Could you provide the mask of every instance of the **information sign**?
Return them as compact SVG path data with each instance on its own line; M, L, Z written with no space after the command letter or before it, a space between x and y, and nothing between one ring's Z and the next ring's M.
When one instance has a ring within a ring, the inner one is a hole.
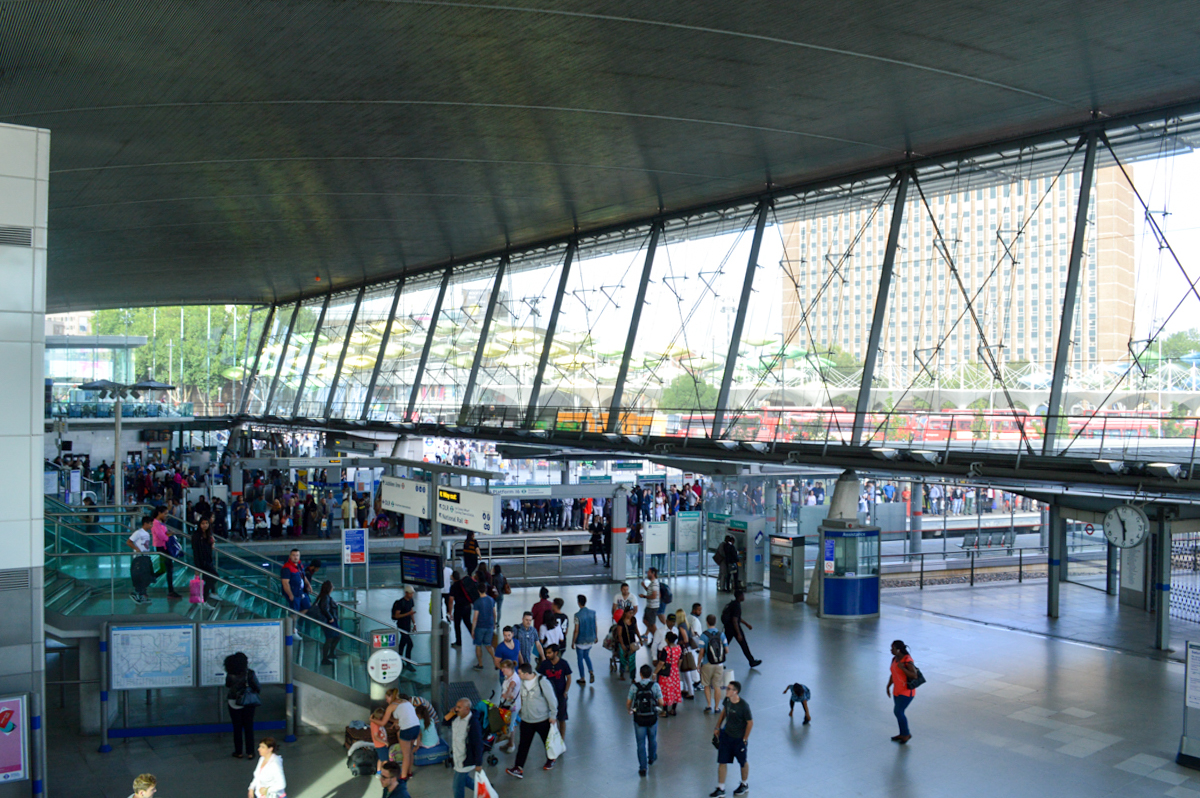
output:
M833 574L835 571L835 542L832 540L825 540L825 546L824 569L825 574Z
M699 546L700 524L701 513L697 511L680 511L675 514L676 536L676 550L686 552L696 551Z
M200 686L225 686L224 658L231 654L241 652L245 654L260 683L269 684L283 683L283 622L278 619L261 621L205 622L199 623L200 673Z
M1185 703L1188 708L1200 709L1200 642L1187 641L1185 685Z
M496 496L516 498L541 497L551 497L553 488L549 485L542 485L491 485L490 490L491 494Z
M0 697L0 783L14 782L29 778L27 734L28 719L26 695Z
M429 515L428 499L429 483L420 481L389 476L382 476L380 494L383 509L389 511L417 517L423 519L428 519Z
M423 587L438 588L443 588L442 580L444 571L440 556L434 554L405 551L400 551L401 578L404 584Z
M342 529L343 565L364 564L367 560L367 529Z
M397 650L393 648L380 648L370 655L367 665L368 673L372 680L380 684L387 684L397 680L401 676L403 661Z
M81 501L82 485L82 472L78 469L72 469L69 475L69 488L72 501Z
M584 475L579 477L579 484L598 483L605 484L612 483L613 479L611 475Z
M395 648L398 644L398 632L376 632L372 634L372 649L389 648Z
M454 488L438 487L436 510L438 522L483 534L492 534L496 529L494 522L499 514L498 510L499 498L492 494L478 493Z
M195 683L195 630L192 624L169 625L113 626L109 628L110 672L110 689L115 690L152 689L171 687L192 687Z
M634 462L613 462L612 467L617 470L621 470L642 471L642 464L639 460Z
M669 523L664 521L658 522L648 522L643 524L644 536L644 552L649 555L658 554L667 554L669 550Z

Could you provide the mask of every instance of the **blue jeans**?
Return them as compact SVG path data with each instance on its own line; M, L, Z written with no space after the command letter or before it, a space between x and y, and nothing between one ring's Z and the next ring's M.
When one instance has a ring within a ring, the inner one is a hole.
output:
M915 696L906 696L894 695L894 713L899 724L899 734L902 736L909 736L910 732L905 712Z
M634 726L637 744L638 761L640 770L647 770L649 765L657 759L657 722L649 726L642 726L635 723Z
M464 792L469 796L473 798L475 789L475 772L473 770L466 772L461 772L455 771L454 775L453 790L453 798L463 798Z
M594 675L594 669L590 657L590 649L576 648L578 668L578 675L580 679L584 678L584 668L585 662L588 671Z

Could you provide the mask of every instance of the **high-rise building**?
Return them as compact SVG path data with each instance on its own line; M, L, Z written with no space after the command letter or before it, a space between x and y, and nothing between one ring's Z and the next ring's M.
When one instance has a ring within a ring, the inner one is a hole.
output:
M980 361L979 348L985 341L1001 362L1038 364L1049 370L1053 364L1075 218L1080 176L1078 171L1034 177L962 190L919 193L909 190L878 363L910 369L943 369ZM785 230L782 286L784 332L796 346L819 352L845 351L861 362L866 352L890 219L890 199L874 205L865 201L791 223ZM1098 169L1093 183L1072 340L1071 365L1074 370L1128 359L1127 344L1134 330L1134 195L1118 166Z

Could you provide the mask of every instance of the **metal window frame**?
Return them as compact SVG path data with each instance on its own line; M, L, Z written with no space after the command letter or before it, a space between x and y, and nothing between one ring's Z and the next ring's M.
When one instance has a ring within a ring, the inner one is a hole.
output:
M465 424L483 356L490 332L491 325L503 282L510 259L508 253L500 259L483 322L472 366L464 392L464 397L460 412L459 423Z
M246 385L240 404L240 414L246 414L251 395L257 381L262 352L265 347L276 314L277 304L272 304L269 309L260 338L259 346L256 351L254 363L245 385Z
M301 380L293 404L292 415L293 419L298 416L301 403L313 360L317 342L323 328L324 322L332 297L332 292L325 295L316 325L313 332L313 337L306 360Z
M275 373L272 379L263 408L263 415L273 415L273 400L282 371L282 367L286 358L291 338L301 306L303 300L298 300L294 306L276 365Z
M381 342L365 396L359 420L367 420L371 403L377 383L386 349L390 339L391 330L405 283L405 278L401 277L398 282L382 336Z
M405 422L411 420L414 414L418 395L423 379L428 359L444 300L453 271L453 267L446 267L435 303L425 343L418 364L404 418Z
M548 362L571 269L578 247L578 238L572 237L569 241L550 317L544 337L544 345L539 361L527 407L524 428L532 428L537 418L539 400L545 372Z
M323 417L327 421L331 418L333 405L340 379L345 359L354 330L365 293L367 287L361 286L358 291L351 316L349 320L334 376L329 387Z
M652 225L645 259L634 306L632 311L626 344L610 404L605 431L611 433L616 431L619 413L633 348L636 342L641 317L659 238L664 226L662 220L656 220Z

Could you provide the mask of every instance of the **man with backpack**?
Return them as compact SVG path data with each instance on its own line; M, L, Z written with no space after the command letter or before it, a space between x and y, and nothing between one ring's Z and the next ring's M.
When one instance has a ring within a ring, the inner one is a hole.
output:
M646 599L646 607L643 617L643 623L648 624L654 623L656 619L661 623L665 624L665 615L660 611L661 601L660 584L658 580L658 572L656 568L652 567L646 570L647 577L644 581L646 592L638 596Z
M660 711L664 706L662 692L657 682L653 678L653 670L650 665L642 665L640 669L640 679L635 681L630 687L627 698L627 710L633 717L640 776L646 776L648 769L657 759L657 721Z
M701 656L700 677L706 700L705 713L716 712L722 697L724 666L728 651L727 640L717 627L717 616L710 614L706 617L707 627L700 637L703 643Z
M736 640L740 646L752 669L756 667L762 662L754 658L747 644L742 627L752 629L753 627L742 619L741 602L745 600L744 592L739 589L734 593L734 599L727 604L722 613L722 621L726 637L729 641Z

